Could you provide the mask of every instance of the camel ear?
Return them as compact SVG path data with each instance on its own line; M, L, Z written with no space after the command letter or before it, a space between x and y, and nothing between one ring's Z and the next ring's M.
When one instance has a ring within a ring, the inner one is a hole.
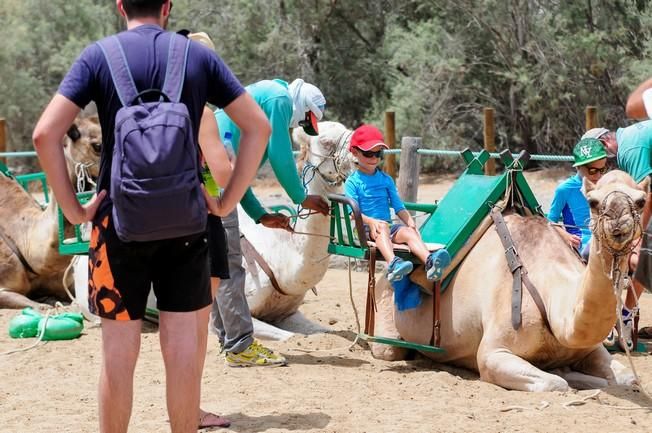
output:
M73 124L68 130L66 134L73 142L78 140L81 136L81 134L76 124Z
M639 183L638 182L638 187L643 190L646 194L650 193L650 176L646 176L644 180Z
M595 189L596 185L592 181L585 177L583 179L583 186L584 194L586 195L590 192Z

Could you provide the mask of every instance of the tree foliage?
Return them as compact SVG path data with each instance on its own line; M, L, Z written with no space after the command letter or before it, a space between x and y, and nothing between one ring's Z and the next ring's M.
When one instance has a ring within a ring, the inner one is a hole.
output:
M217 50L245 85L265 78L304 79L320 86L328 100L327 117L354 127L365 121L382 126L384 110L396 110L397 135L422 135L426 147L478 149L482 143L482 107L495 108L498 146L534 152L567 154L584 129L584 107L597 104L600 120L607 127L626 125L624 106L629 91L650 74L652 48L649 29L652 22L649 0L585 0L579 3L554 0L362 0L353 2L340 0L176 0L169 28L205 31L213 37ZM0 35L6 43L0 55L0 116L8 118L13 149L30 148L29 138L36 119L75 57L87 43L122 28L113 3L102 0L63 1L4 0L0 16ZM452 162L429 158L431 168L447 168Z

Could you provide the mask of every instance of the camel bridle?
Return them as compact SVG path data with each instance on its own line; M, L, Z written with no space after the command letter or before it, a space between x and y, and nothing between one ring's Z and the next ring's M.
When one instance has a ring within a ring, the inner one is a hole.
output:
M304 187L318 174L322 181L331 187L341 186L347 178L347 174L343 169L344 162L346 158L347 145L353 132L347 130L341 134L333 151L332 154L326 155L321 154L308 149L309 153L317 157L322 158L318 165L313 165L307 158L303 173ZM329 178L320 171L322 164L329 160L333 162L336 175L334 179ZM310 174L313 176L306 182L306 178Z

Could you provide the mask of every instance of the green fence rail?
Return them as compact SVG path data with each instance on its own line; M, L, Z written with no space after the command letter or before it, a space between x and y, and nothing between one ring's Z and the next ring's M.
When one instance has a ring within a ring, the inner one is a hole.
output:
M554 155L532 154L530 160L540 161L561 162L573 162L573 157L569 155ZM439 156L457 156L461 154L461 150L418 149L417 153L422 155ZM0 152L0 158L25 157L32 157L37 155L35 151L23 151L21 152ZM384 151L384 154L399 154L402 149L390 149ZM490 154L491 159L499 159L499 153L495 152ZM298 151L292 151L295 157L301 152ZM472 152L476 158L481 152ZM512 154L515 159L519 154Z
M573 156L561 155L552 155L534 154L530 156L530 160L560 162L573 162ZM417 153L421 155L440 156L458 156L463 152L456 150L420 149L417 149ZM382 151L385 154L400 154L402 149L391 149ZM493 152L489 154L491 159L499 159L501 153ZM482 152L472 152L473 156L476 157ZM511 156L515 158L519 155L515 153Z
M33 157L38 155L35 151L17 151L15 152L0 152L0 158L25 157Z

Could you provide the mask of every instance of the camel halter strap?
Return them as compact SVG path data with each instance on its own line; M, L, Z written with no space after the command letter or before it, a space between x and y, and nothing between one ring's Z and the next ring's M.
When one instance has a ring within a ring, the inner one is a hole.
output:
M77 180L76 188L77 186L77 192L81 192L85 191L86 185L86 181L94 187L96 186L96 182L93 181L87 169L94 165L94 163L89 164L77 162L75 165L75 172Z
M96 164L95 162L83 162L77 161L70 155L67 152L64 157L74 164L74 168L77 181L76 186L77 192L81 192L85 191L86 181L94 187L96 186L96 182L94 182L88 171L88 169Z

